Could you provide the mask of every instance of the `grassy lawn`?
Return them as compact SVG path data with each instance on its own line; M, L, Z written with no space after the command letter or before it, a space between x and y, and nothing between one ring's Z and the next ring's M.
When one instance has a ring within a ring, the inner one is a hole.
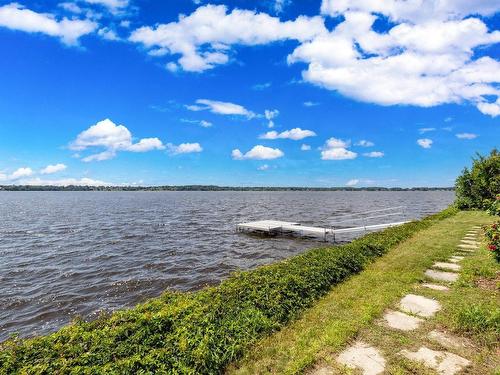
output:
M376 344L387 357L392 374L404 374L409 372L425 374L425 370L396 358L395 354L404 346L412 349L420 342L427 331L436 328L425 325L418 333L402 334L393 332L374 324L386 308L393 306L407 293L416 291L429 296L439 292L428 290L424 291L418 285L424 278L424 271L436 261L444 261L456 251L456 246L471 226L491 222L492 218L481 212L461 212L419 232L411 238L392 249L384 256L376 261L360 274L335 287L297 320L291 323L278 332L258 342L241 361L230 366L227 370L227 374L262 374L266 373L287 374L301 373L319 362L334 365L332 354L338 352L355 337L361 337L368 342ZM474 362L472 373L482 374L493 371L495 344L499 332L495 331L495 317L492 313L499 308L498 285L491 281L498 269L483 249L463 262L463 276L445 298L440 298L444 305L443 309L432 322L457 334L467 334L474 343L474 353L466 353ZM482 288L477 287L478 283L488 287Z

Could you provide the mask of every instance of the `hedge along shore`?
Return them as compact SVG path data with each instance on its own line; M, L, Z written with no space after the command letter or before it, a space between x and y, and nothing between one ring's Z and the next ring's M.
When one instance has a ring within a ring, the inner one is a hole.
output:
M450 208L421 220L367 235L346 245L311 250L295 257L250 271L236 273L216 287L210 287L194 293L180 293L170 292L132 309L120 311L91 322L78 321L50 335L26 340L12 339L0 345L0 374L32 373L43 374L101 374L154 374L163 373L186 374L220 374L229 363L241 357L249 347L260 339L278 330L299 315L334 286L357 274L376 259L416 233L436 223L457 213L456 209ZM366 285L368 294L373 285Z
M231 364L227 370L226 374L291 374L312 373L321 368L330 367L335 369L334 373L347 373L337 367L336 359L339 353L356 339L364 340L363 331L372 331L387 310L395 310L401 298L410 293L420 294L425 292L429 295L441 293L454 298L438 316L440 323L451 331L475 339L481 355L470 356L474 363L471 374L486 374L491 372L480 370L487 368L488 356L495 355L494 345L484 343L487 332L492 337L494 328L483 329L489 320L489 326L496 326L496 338L500 337L498 314L500 310L498 294L469 287L475 283L475 278L492 277L483 281L494 284L495 270L500 270L485 249L473 259L464 261L469 280L465 288L458 288L463 282L455 283L452 291L434 291L420 286L427 282L424 272L436 262L447 261L457 250L457 246L470 227L491 222L494 218L481 211L462 211L415 234L410 238L394 247L383 257L368 265L363 272L336 286L298 319L292 322L279 331L258 341L239 362ZM364 341L376 347L382 346L386 350L384 355L395 355L403 348L417 343L418 339L413 331L406 335L407 341L396 339L392 347L384 346L387 340L379 336L372 336ZM457 314L469 314L467 309L478 309L482 312L477 319L475 336L470 334L476 326L472 324L472 328L462 329L463 324L456 322ZM418 371L414 368L400 368L396 366L386 372L392 374L429 374L429 370ZM491 301L488 312L483 302L487 300Z

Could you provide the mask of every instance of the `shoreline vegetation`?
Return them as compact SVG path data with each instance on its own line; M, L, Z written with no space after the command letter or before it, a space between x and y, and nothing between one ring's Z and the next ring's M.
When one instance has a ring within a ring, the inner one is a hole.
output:
M454 191L455 187L414 187L410 188L392 187L298 187L281 187L263 186L259 187L243 186L228 186L206 185L192 185L138 186L80 186L70 185L66 186L44 185L0 185L0 191Z
M451 207L443 211L420 220L367 235L342 246L318 248L279 262L248 271L237 272L217 286L190 293L168 292L132 309L119 311L90 322L78 320L50 335L28 339L13 338L0 345L0 374L37 373L41 374L90 373L128 374L139 373L217 374L223 372L227 365L243 356L250 347L260 340L278 331L296 319L322 297L329 293L332 287L359 273L387 252L419 232L457 214L458 210Z

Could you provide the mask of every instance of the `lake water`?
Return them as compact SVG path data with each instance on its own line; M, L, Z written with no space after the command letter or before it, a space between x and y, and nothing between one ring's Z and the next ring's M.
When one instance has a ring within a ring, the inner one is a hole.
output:
M10 333L17 332L23 337L50 332L69 322L76 315L90 319L100 311L132 306L169 288L180 290L194 290L219 281L235 270L247 269L288 257L324 243L311 240L274 237L263 238L234 232L238 222L265 219L293 221L325 227L335 215L406 205L409 218L418 218L441 210L453 201L455 193L444 191L429 192L0 192L0 341L8 338Z

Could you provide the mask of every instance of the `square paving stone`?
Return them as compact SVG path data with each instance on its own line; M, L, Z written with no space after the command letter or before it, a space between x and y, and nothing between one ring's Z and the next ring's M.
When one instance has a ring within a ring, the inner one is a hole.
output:
M433 369L442 375L454 375L461 371L469 365L470 361L453 353L441 351L432 350L426 347L421 347L417 352L413 352L406 350L401 351L400 354L411 360L424 363L428 367Z
M433 270L429 269L430 270L425 271L425 275L433 280L439 281L450 282L454 282L458 279L459 275L455 273L451 272Z
M459 271L461 268L461 266L453 263L441 262L436 262L433 264L433 268L437 268L455 271Z
M400 330L405 331L409 331L417 329L424 320L398 311L389 310L384 314L384 318L385 322L389 327Z
M426 288L432 289L433 290L444 291L448 291L449 289L447 286L435 284L427 283L423 283L422 286Z
M385 360L380 353L379 350L361 341L358 341L352 346L343 351L336 360L341 364L353 369L360 369L364 375L377 375L383 373L385 369Z
M400 307L402 311L414 314L423 317L430 317L434 315L438 311L442 308L438 301L425 297L417 295L411 294L407 294L400 302Z

